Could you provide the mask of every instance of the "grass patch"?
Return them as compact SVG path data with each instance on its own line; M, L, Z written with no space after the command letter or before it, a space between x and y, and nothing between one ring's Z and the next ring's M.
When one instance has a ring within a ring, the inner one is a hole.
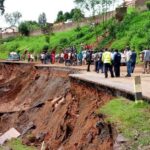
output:
M128 138L132 141L133 139L133 142L135 138L138 134L138 137L134 144L133 145L134 148L137 148L138 145L144 145L142 146L149 145L150 143L150 105L146 103L145 102L136 104L135 102L127 101L129 100L125 100L122 98L118 98L120 99L115 99L111 101L104 106L99 110L99 113L102 113L106 115L107 117L107 121L114 123L118 126L117 127L118 132L121 132L124 136Z
M31 147L23 145L21 141L21 140L18 139L14 139L10 141L5 145L8 146L10 149L15 150L36 150L36 148ZM0 146L0 150L3 150L2 146L1 148Z

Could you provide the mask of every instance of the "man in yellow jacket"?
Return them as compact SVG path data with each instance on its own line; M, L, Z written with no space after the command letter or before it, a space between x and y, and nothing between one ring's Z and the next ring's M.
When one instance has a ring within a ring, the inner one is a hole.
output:
M108 76L108 69L110 71L111 77L114 77L114 74L112 68L112 56L110 51L109 53L109 51L106 47L104 54L103 52L102 60L104 64L104 66L105 78L109 77Z

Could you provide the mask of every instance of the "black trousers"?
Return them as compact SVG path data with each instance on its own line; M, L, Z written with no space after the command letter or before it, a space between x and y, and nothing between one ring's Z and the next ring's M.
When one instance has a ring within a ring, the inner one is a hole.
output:
M135 69L136 62L132 62L131 65L131 72L134 73L134 69Z
M108 63L105 63L104 66L105 74L105 78L109 77L108 76L108 69L110 71L111 77L114 77L114 74L112 69L112 65Z
M120 64L116 64L115 66L114 64L114 69L115 75L116 77L120 77Z
M87 66L88 64L87 69L88 73L90 70L91 61L87 61Z

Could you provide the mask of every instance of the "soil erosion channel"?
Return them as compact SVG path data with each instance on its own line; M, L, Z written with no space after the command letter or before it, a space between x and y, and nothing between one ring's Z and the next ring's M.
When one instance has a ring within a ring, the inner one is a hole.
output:
M43 140L46 143L47 149L52 150L62 149L63 150L68 150L72 149L79 150L111 150L113 146L113 130L111 125L106 123L103 115L99 115L95 113L96 109L101 106L113 97L105 92L100 91L93 87L90 87L84 83L83 85L77 81L69 79L69 74L74 72L74 70L65 68L41 67L35 67L30 65L24 64L11 64L0 64L0 133L3 133L9 129L13 127L17 129L22 135L23 143L27 145L33 145L39 149Z

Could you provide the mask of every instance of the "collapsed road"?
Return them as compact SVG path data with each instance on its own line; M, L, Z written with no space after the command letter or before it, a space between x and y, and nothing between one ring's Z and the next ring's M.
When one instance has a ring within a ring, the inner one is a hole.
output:
M21 137L24 144L29 145L33 145L39 149L43 140L46 144L47 149L52 150L68 150L72 149L79 150L111 150L113 147L113 143L115 136L115 132L112 125L106 122L104 116L101 114L95 114L96 110L99 108L111 99L112 99L112 95L92 86L90 86L85 83L81 83L75 80L69 80L69 74L73 74L77 71L73 69L64 68L44 67L35 67L34 65L5 63L1 63L0 66L0 133L4 133L11 128L14 128L21 133Z

